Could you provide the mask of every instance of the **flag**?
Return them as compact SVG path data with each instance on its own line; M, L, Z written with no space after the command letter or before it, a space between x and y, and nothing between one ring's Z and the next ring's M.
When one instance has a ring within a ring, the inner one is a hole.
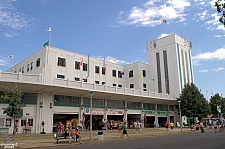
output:
M14 54L13 54L9 56L7 57L9 58L14 58Z
M79 66L82 66L83 62L81 61L80 60Z
M49 46L49 41L47 42L43 45L44 47Z
M141 76L140 74L135 77L138 78L138 79L142 77Z
M124 75L124 71L120 74L123 75Z
M105 74L106 70L106 67L104 66L103 71Z
M150 79L153 81L154 81L154 78Z
M164 19L161 21L166 24L168 22Z
M46 31L50 31L51 33L51 27L50 27L46 29Z
M207 88L206 90L206 94L208 92Z

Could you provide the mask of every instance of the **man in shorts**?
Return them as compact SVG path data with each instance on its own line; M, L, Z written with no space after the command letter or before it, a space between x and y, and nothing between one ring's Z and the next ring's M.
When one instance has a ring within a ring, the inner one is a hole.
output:
M215 129L215 133L217 133L217 128L218 130L217 126L217 122L216 119L213 123L214 129Z
M125 133L126 134L128 139L129 137L127 131L127 127L125 122L124 121L123 128L123 133L121 137L122 139Z

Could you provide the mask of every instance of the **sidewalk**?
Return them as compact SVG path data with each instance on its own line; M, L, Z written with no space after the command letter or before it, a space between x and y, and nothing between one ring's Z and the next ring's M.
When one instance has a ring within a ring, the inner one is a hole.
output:
M19 134L12 143L17 143L17 148L40 148L66 145L67 146L76 145L80 145L77 141L77 143L73 141L72 144L69 144L69 139L65 139L59 140L59 144L56 144L56 140L54 140L53 134L33 134L26 136L23 135L25 134ZM128 139L125 135L122 139L118 134L118 130L103 130L103 140L98 140L98 132L100 131L93 130L92 133L92 141L90 141L90 131L81 131L82 140L82 144L93 143L98 143L108 141L115 141L124 140ZM146 128L142 130L142 133L133 133L133 129L128 129L128 133L130 137L129 139L135 139L139 138L148 137L152 137L168 135L175 134L180 134L181 130L180 128L175 128L172 132L170 128L168 132L167 133L166 128L160 128L159 130L152 128ZM183 133L194 132L189 129L191 128L183 128ZM0 142L3 143L3 141Z

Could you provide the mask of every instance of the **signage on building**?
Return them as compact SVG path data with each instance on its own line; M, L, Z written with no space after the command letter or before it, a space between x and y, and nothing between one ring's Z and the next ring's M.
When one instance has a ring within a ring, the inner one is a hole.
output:
M155 111L151 110L144 110L144 113L147 115L152 114L150 115L155 115Z
M158 111L158 114L163 115L173 115L173 112L171 111L167 112L169 111Z
M104 110L99 108L92 108L92 115L104 115ZM84 114L90 115L90 108L85 108Z
M107 111L107 115L123 115L123 111L122 110L118 110L108 109Z

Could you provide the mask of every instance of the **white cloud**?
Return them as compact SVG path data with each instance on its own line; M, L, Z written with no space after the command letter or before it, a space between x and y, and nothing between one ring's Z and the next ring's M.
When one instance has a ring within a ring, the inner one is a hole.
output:
M9 66L10 65L10 61L9 58L8 58L4 56L0 55L0 66Z
M123 60L120 60L110 56L106 57L102 56L98 56L95 58L102 60L106 59L104 60L112 63L119 64L123 65L130 64L130 62L127 62Z
M0 1L0 25L11 29L16 30L26 29L30 27L31 26L35 25L35 19L28 16L24 14L19 12L14 6L15 1L13 0L2 0L4 1Z
M170 34L162 33L158 38L158 39L168 36Z
M222 36L220 35L216 35L213 37L219 38Z
M216 71L217 72L225 69L222 67L220 67L216 69L212 69L212 71Z
M114 25L108 25L106 26L111 27L118 28L120 26Z
M203 60L208 60L212 59L225 60L225 48L221 48L213 52L206 52L202 54L198 54L195 56L191 58L194 60L198 60L196 61Z
M208 70L201 70L198 72L208 72Z
M173 0L163 3L162 4L160 0L150 0L144 4L143 7L133 7L130 11L126 13L122 12L119 13L118 22L119 23L125 25L133 25L148 26L152 27L162 24L162 19L166 19L168 23L174 19L178 19L181 23L181 21L185 21L185 19L184 17L188 14L184 14L184 12L185 8L190 6L190 2L189 2L185 0Z
M225 29L224 25L220 24L222 25L220 25L215 29L217 30L221 30L225 31Z

